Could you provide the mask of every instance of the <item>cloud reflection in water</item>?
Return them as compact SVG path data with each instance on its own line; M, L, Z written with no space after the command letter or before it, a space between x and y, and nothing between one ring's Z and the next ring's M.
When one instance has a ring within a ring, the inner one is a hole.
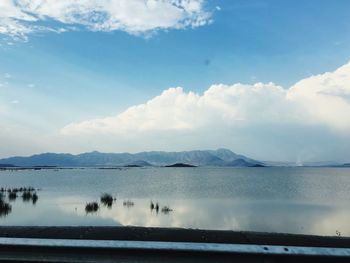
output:
M204 229L212 229L246 231L278 232L307 234L328 235L336 235L337 230L344 236L350 236L350 226L348 223L350 219L350 210L345 207L333 207L326 205L322 205L293 203L264 201L258 202L236 202L226 199L169 200L159 201L161 207L167 205L174 211L167 213L158 212L150 209L150 200L144 199L132 199L134 205L130 207L124 206L122 201L120 200L114 204L112 209L102 208L95 214L89 215L102 221L111 219L117 224L128 226L163 227L197 228ZM77 214L83 218L87 216L84 212L83 205L85 201L81 200ZM73 211L72 205L66 204L59 207L64 211Z

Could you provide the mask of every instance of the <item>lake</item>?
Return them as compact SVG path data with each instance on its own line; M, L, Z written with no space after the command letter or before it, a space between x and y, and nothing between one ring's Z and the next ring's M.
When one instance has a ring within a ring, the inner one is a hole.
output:
M0 186L9 188L29 186L37 189L38 200L34 202L22 199L20 192L15 200L9 201L8 194L4 193L4 200L12 205L10 213L0 215L0 225L47 226L125 226L170 227L275 232L307 234L350 236L350 168L306 168L302 167L246 168L151 168L98 169L90 168L80 169L0 171ZM111 208L100 203L100 196L104 193L109 193L116 198ZM85 211L86 203L96 201L100 207L97 212L89 213ZM159 211L150 207L151 202L159 204ZM166 206L173 211L161 211Z

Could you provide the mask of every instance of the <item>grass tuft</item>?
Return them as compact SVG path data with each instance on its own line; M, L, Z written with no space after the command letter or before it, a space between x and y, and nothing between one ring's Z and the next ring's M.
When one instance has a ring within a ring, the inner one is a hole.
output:
M168 214L168 213L173 211L174 210L167 206L164 206L161 210L162 213L167 214Z
M134 202L131 201L131 200L127 200L123 202L123 206L127 207L131 207L134 206Z
M32 196L32 202L34 206L38 200L38 196L35 192Z
M114 200L113 196L107 193L104 193L101 197L100 199L101 203L110 208L110 206L111 208Z
M8 197L9 201L13 201L16 200L17 196L17 192L13 191L8 193Z
M6 216L11 212L12 208L10 204L5 202L1 197L0 200L0 217L5 216Z
M90 213L97 212L99 208L99 206L97 202L89 202L91 203L87 203L85 207L85 209L86 213Z
M32 198L33 195L31 191L24 191L22 194L22 199L24 202L28 202L33 199Z

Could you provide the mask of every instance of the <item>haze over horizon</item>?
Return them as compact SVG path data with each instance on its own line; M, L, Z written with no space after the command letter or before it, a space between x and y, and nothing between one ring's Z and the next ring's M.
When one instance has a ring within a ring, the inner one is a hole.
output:
M25 156L45 152L68 152L73 154L93 151L108 152L177 151L225 148L258 160L302 162L313 161L327 161L350 162L350 30L350 1L336 0L336 4L323 1L236 0L232 1L176 0L165 1L147 0L79 1L5 0L0 3L0 157Z

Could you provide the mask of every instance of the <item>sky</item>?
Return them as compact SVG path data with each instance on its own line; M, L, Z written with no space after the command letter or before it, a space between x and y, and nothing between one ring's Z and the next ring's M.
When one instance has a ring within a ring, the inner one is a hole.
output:
M293 162L326 161L350 162L350 15L350 1L346 0L145 0L1 0L0 8L0 157L48 152L80 153L97 150L103 152L134 152L154 150L174 151L225 148L261 160L289 161Z

